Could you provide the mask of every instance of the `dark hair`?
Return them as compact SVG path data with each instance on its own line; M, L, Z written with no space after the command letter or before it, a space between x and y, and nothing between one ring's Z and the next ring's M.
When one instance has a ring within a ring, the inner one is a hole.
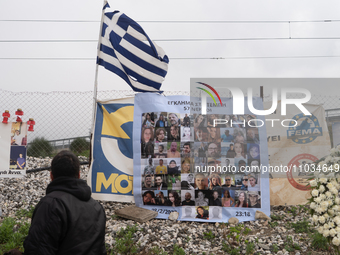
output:
M196 209L198 214L199 214L198 212L198 208L199 210L201 208L203 211L203 215L205 211L205 210L202 206L198 206L197 209Z
M162 147L164 150L164 145L160 144L159 143L159 147Z
M149 191L144 192L142 195L142 197L147 196L145 195L149 194L153 197L151 198L155 198L155 196L154 192L149 190Z
M53 159L51 165L51 169L53 177L56 178L64 176L68 177L77 178L78 178L80 169L80 163L78 157L70 151L64 150L58 153Z
M175 206L180 206L181 204L181 200L178 193L175 191L170 191L169 194L172 194L174 198L174 202ZM169 199L170 203L171 203L171 202Z
M230 198L231 197L230 193L228 189L225 189L224 193L223 194L225 198L225 193L228 192L228 194L227 198Z
M183 147L187 145L190 147L191 147L191 143L190 142L186 142L183 146Z
M166 132L164 128L162 126L160 129L159 127L156 131L156 136L157 136L161 133L159 132L163 131L165 136Z

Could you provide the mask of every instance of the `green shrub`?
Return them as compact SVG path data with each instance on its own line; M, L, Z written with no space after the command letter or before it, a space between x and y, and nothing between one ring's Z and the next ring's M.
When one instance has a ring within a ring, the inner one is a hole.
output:
M70 145L70 150L74 153L78 155L83 153L82 152L88 151L87 154L89 154L90 147L90 143L85 140L87 139L83 138L77 138L73 140ZM85 154L84 156L86 156Z
M20 223L22 222L16 222L16 220L15 219L10 217L6 217L0 226L0 254L7 252L12 249L18 249L23 252L23 242L25 238L28 234L28 232L30 225L28 222ZM13 230L17 228L17 231Z
M30 144L29 142L27 153L28 156L37 157L43 157L52 156L53 151L53 147L49 142L49 141L42 137L36 137Z

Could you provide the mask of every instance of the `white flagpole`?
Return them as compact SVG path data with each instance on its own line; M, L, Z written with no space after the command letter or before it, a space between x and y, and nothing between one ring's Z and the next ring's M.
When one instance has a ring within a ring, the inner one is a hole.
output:
M91 146L90 147L90 151L89 166L90 166L92 161L93 155L92 147L94 132L95 123L97 100L97 94L98 80L97 82L98 76L98 65L96 62L96 68L94 86L93 105L93 109L92 124L90 142ZM104 7L107 2L107 0L104 0L103 3L101 20L99 34L97 48L97 56L98 56L100 49L101 36L103 23L103 19L105 10Z
M96 62L96 68L94 86L94 93L93 100L94 98L93 109L92 128L91 134L93 135L94 128L95 124L96 108L97 98L97 94L98 80L97 82L98 76L98 65ZM103 6L101 20L99 33L97 49L97 56L98 56L100 49L101 36L102 32L103 22L104 14L105 10L104 7L107 2L107 0L104 0L103 2Z

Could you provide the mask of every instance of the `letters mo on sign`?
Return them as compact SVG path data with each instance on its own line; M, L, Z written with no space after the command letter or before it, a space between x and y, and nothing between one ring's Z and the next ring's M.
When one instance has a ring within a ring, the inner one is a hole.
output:
M299 109L300 109L302 113L308 116L312 114L303 106L303 103L307 103L311 98L311 93L307 89L301 88L281 88L281 115L286 115L286 108L288 104L294 105ZM261 110L255 109L252 101L253 95L252 88L248 88L247 92L248 92L247 102L249 110L254 114L259 115L269 115L275 112L277 108L278 94L278 89L273 87L272 92L272 105L270 109L266 110ZM230 90L233 98L233 114L237 115L241 115L245 114L244 107L245 102L245 98L243 93L241 89L236 87L227 87L226 89ZM207 93L201 92L201 106L202 106L201 110L203 115L207 114ZM290 93L295 93L304 94L305 96L304 98L300 98L288 99L287 96Z

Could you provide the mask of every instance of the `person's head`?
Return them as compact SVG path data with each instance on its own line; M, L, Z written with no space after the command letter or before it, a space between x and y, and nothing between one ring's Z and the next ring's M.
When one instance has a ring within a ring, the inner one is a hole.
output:
M158 141L163 141L165 137L165 129L163 128L158 128L156 131L156 136Z
M20 131L19 130L15 130L15 134L18 135L20 134Z
M221 210L217 207L214 207L212 210L213 217L217 218L218 216L219 218L220 211Z
M213 193L213 198L216 200L219 196L218 190L217 192L216 189Z
M224 198L230 198L230 193L228 189L227 188L224 192Z
M185 199L186 201L190 201L191 199L191 193L190 192L186 192L185 195Z
M248 195L250 203L252 206L256 204L258 201L260 197L257 191L249 191Z
M163 121L164 119L164 118L163 114L160 114L159 120Z
M142 134L143 134L142 137L142 141L146 143L153 140L154 139L153 128L151 127L147 127L143 129Z
M158 193L160 198L164 198L164 193L161 191Z
M203 200L205 196L204 196L203 192L199 191L197 195L198 199L202 200L202 198Z
M186 139L186 140L190 139L190 133L191 135L190 127L184 127L182 131L183 133L182 132L182 137Z
M177 143L176 142L172 142L170 147L170 151L172 152L176 152L177 148Z
M187 113L186 112L185 117L187 117Z
M239 132L239 134L238 132L234 139L235 143L237 142L240 143L244 143L245 141L243 134L244 133Z
M248 176L246 175L245 174L242 178L242 184L247 187L248 185Z
M202 174L198 173L195 178L195 182L198 189L203 189L201 190L205 189L206 177Z
M217 183L216 177L212 177L211 180L212 184L214 185L218 184Z
M58 153L53 159L51 165L51 180L55 179L59 177L65 177L80 178L80 163L78 157L74 155L71 151L63 150Z
M230 159L226 158L225 160L226 166L229 166L230 164Z
M204 208L201 206L200 205L197 209L197 213L202 216L203 216L204 212Z
M159 154L160 152L161 154L164 150L164 147L161 143L158 147Z
M170 132L172 136L173 138L174 136L174 138L178 136L178 126L174 125L173 124L170 128Z
M246 193L245 192L241 192L239 195L238 200L239 198L240 203L242 203L246 201Z
M230 146L230 150L233 150L234 148L234 144L231 143L229 146Z
M230 176L226 176L225 179L225 185L228 187L230 187L232 183L231 177Z
M180 199L178 193L175 191L170 191L169 194L169 200L170 200L172 204L174 204L178 203L178 202Z
M151 119L151 116L148 112L146 115L146 119L149 120Z
M243 144L237 142L237 143L234 144L234 149L237 156L242 156L244 152Z
M146 187L150 187L152 182L152 178L151 175L146 175L144 179L144 183Z
M205 127L200 127L200 126L195 129L196 140L201 141L206 141L207 137L207 131Z
M190 143L191 142L186 142L183 147L183 151L185 154L189 154L191 152Z
M159 161L159 165L162 166L163 166L163 159L160 159Z
M161 186L162 182L163 182L162 177L161 175L157 175L156 174L155 179L156 186Z
M143 193L143 200L144 204L147 204L153 201L151 200L155 198L154 192L152 191L147 191Z
M21 159L23 156L23 154L20 153L19 156Z
M178 125L179 124L178 121L178 116L174 113L170 113L169 116L169 120L172 126L173 125Z
M251 129L247 129L247 137L251 139L254 139L255 137L255 130L250 128Z
M189 216L190 218L192 211L191 207L185 207L185 212L186 216Z
M229 130L225 130L225 135L228 136L229 136Z
M219 155L219 148L217 144L215 143L209 143L208 148L208 157L218 157Z
M259 165L260 165L258 160L252 160L250 164L250 165L252 168L259 167Z
M148 160L150 166L151 165L153 164L153 160L150 156Z
M238 162L239 170L244 171L246 167L246 162L243 160L241 160Z
M249 180L249 184L252 188L253 187L256 185L257 181L255 177L256 176L251 175L250 174L249 178L248 182Z
M194 177L193 174L189 174L187 178L187 180L189 183L193 181Z
M259 149L258 145L254 144L250 146L249 151L249 155L253 158L257 158L259 155Z
M170 169L171 168L175 168L176 166L176 161L175 160L171 160L169 164Z
M215 139L216 138L217 130L215 127L209 127L207 128L209 133L210 138Z
M182 166L181 168L181 172L184 173L189 173L190 171L190 160L187 158L183 160L181 166Z
M203 120L204 119L202 115L203 114L199 114L195 119L195 123L196 123L200 124Z

